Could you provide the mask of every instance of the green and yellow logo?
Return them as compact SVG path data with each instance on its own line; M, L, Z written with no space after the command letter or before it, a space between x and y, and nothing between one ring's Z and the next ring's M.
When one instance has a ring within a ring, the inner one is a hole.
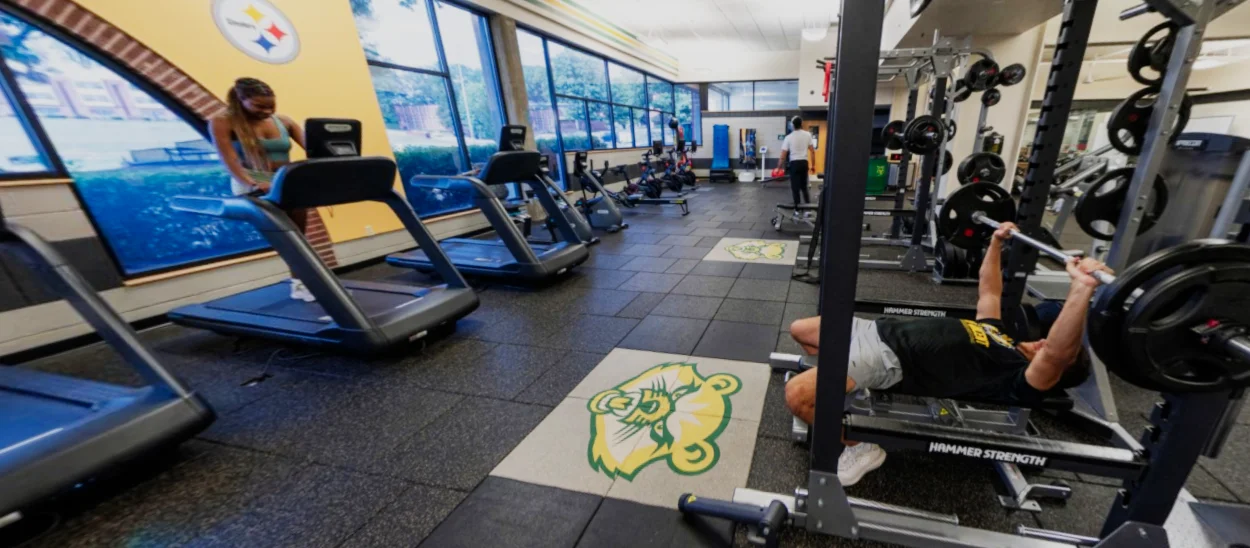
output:
M752 240L728 246L724 249L736 258L743 260L757 260L761 259L776 260L783 260L786 248L786 244L782 242L770 242L762 240Z
M589 401L588 408L591 413L591 436L587 456L593 470L604 472L608 477L632 480L643 468L656 461L666 461L674 472L685 475L696 475L711 469L719 459L719 448L714 441L729 423L732 409L730 397L741 389L741 380L732 374L715 374L705 378L696 370L697 364L676 362L657 365L613 388L600 392Z

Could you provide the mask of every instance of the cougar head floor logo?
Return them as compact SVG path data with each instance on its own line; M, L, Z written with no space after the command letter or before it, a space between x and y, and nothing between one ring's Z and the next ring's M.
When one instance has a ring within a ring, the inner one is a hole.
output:
M695 363L675 363L659 364L613 388L600 392L589 401L588 408L591 413L591 439L587 450L591 468L613 478L619 477L632 481L636 474L652 462L666 460L673 471L685 475L699 474L712 468L720 456L715 440L728 424L731 416L730 396L741 389L741 381L732 374L715 374L705 378L697 371Z
M771 260L783 260L786 247L786 243L774 242L769 242L761 240L752 240L732 245L726 247L726 251L735 257L742 260L757 260L761 258Z

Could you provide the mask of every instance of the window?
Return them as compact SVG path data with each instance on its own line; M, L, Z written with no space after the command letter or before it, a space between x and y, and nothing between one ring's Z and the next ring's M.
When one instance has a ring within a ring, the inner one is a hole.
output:
M25 123L39 127L49 142L41 148L56 156L74 181L74 187L86 213L124 276L130 277L256 251L267 246L262 237L246 223L177 212L168 207L168 198L179 194L230 196L230 178L199 127L193 127L111 69L38 29L0 12L0 54L12 72L15 88L7 90L15 100L27 102L37 117ZM10 101L0 98L0 142L4 143L0 163L4 171L46 171L53 162L37 154Z
M389 140L413 209L424 218L473 208L474 190L464 182L451 180L433 181L414 179L415 175L450 175L470 170L474 164L484 163L498 148L498 139L504 118L488 25L483 16L455 5L427 0L353 0L351 4L360 39L370 66L370 71Z
M675 113L682 127L686 143L702 144L701 107L698 87L678 86L675 89Z
M634 118L635 146L641 148L651 148L652 142L648 111L640 109L634 109Z
M615 63L609 62L609 76L611 84L612 103L637 107L645 107L647 103L647 98L645 80L642 73L624 67Z
M612 107L606 103L588 102L587 107L588 119L592 138L591 143L593 149L601 149L614 148L614 142L612 122Z
M532 132L540 152L544 154L557 154L556 116L553 110L553 102L548 79L549 74L543 39L518 28L517 37L525 84L529 101L529 116Z
M614 124L617 148L628 148L637 146L634 135L632 109L626 107L618 106L613 109L614 117Z
M589 146L589 128L586 122L585 101L560 97L556 100L559 114L559 127L562 138L562 145L565 150L587 150Z
M648 114L650 130L650 139L647 143L647 146L652 146L655 141L661 141L665 140L665 135L668 131L660 112L652 111Z
M647 78L647 85L650 103L649 106L654 110L669 112L673 112L673 85L653 78Z
M604 60L554 42L548 41L548 50L555 94L608 101L608 89L606 77L606 66Z
M774 110L797 109L798 81L793 79L788 81L766 81L756 82L754 88L754 110L760 111L767 110Z
M709 111L716 112L739 111L748 111L753 110L753 84L749 82L728 82L709 84Z

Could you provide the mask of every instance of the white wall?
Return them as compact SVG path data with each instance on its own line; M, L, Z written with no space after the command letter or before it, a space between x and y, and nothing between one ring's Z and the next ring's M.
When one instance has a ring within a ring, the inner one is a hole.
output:
M819 60L836 55L838 34L838 27L831 27L824 40L818 41L802 41L796 70L799 81L799 107L822 107L827 106L827 102L822 96L825 80L824 72L817 68Z
M782 79L793 79L797 77L796 67L799 63L799 51L774 51L736 52L729 54L713 49L681 51L680 71L676 81L683 82L705 82Z
M756 147L768 147L767 157L776 160L779 156L782 142L779 135L784 137L787 117L781 116L734 117L709 117L705 115L703 121L704 146L691 156L695 158L713 158L713 125L729 125L729 148L730 168L739 170L739 129L756 129ZM701 175L706 175L705 170L698 170Z
M1191 126L1194 119L1206 117L1232 117L1232 123L1228 133L1241 137L1250 138L1250 100L1236 101L1198 105L1194 106L1191 112Z

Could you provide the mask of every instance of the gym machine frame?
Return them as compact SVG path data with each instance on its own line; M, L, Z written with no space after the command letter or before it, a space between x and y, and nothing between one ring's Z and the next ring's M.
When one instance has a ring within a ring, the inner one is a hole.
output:
M734 502L708 500L685 494L678 502L683 512L727 518L746 525L751 543L776 547L781 526L801 526L810 532L916 546L964 547L1161 546L1170 545L1164 523L1195 532L1202 527L1183 486L1191 466L1220 432L1212 417L1227 417L1232 391L1165 395L1166 402L1156 406L1150 422L1157 428L1143 437L1146 446L1124 436L1125 448L1094 447L1042 439L1021 448L1018 438L1006 451L1041 457L1041 449L1063 454L1064 460L1042 461L1047 466L1127 479L1097 538L1023 527L1015 535L959 526L955 517L849 497L837 479L837 464L844 447L841 436L857 441L903 443L919 449L973 449L985 459L985 450L999 450L1006 441L1001 434L944 432L939 426L895 424L883 419L844 415L846 370L859 265L851 261L829 261L822 279L820 306L823 317L821 367L830 370L817 378L816 409L835 410L812 427L811 460L808 485L789 496L738 489ZM830 141L826 154L827 188L838 188L844 200L822 195L828 216L822 256L858 257L863 218L859 200L864 195L870 150L868 138L876 82L852 77L874 69L884 16L884 2L842 1L843 20L857 23L843 26L839 39L838 85L832 92L828 117ZM1083 59L1098 0L1068 0L1064 7L1057 59L1053 63L1026 184L1026 197L1042 203L1024 205L1032 208L1031 230L1037 230L1059 151L1060 140L1081 62L1064 62L1067 57ZM1183 26L1169 68L1176 69L1197 51L1197 40L1214 11L1214 1L1180 7L1167 0L1152 0L1149 4ZM1159 104L1175 105L1186 81L1170 70ZM1027 259L1029 268L1015 272L1031 272L1038 250L1013 244L1010 255L1018 264ZM1149 172L1134 179L1137 187L1154 178L1160 159L1140 162ZM1156 109L1149 134L1158 134L1166 119L1171 109ZM1147 142L1144 153L1159 156L1165 142ZM1244 530L1246 524L1234 517L1221 522ZM1020 278L1014 303L1019 304L1025 280ZM1138 208L1125 208L1125 217L1131 217ZM1209 525L1222 520L1204 517ZM1137 224L1122 230L1134 233Z

